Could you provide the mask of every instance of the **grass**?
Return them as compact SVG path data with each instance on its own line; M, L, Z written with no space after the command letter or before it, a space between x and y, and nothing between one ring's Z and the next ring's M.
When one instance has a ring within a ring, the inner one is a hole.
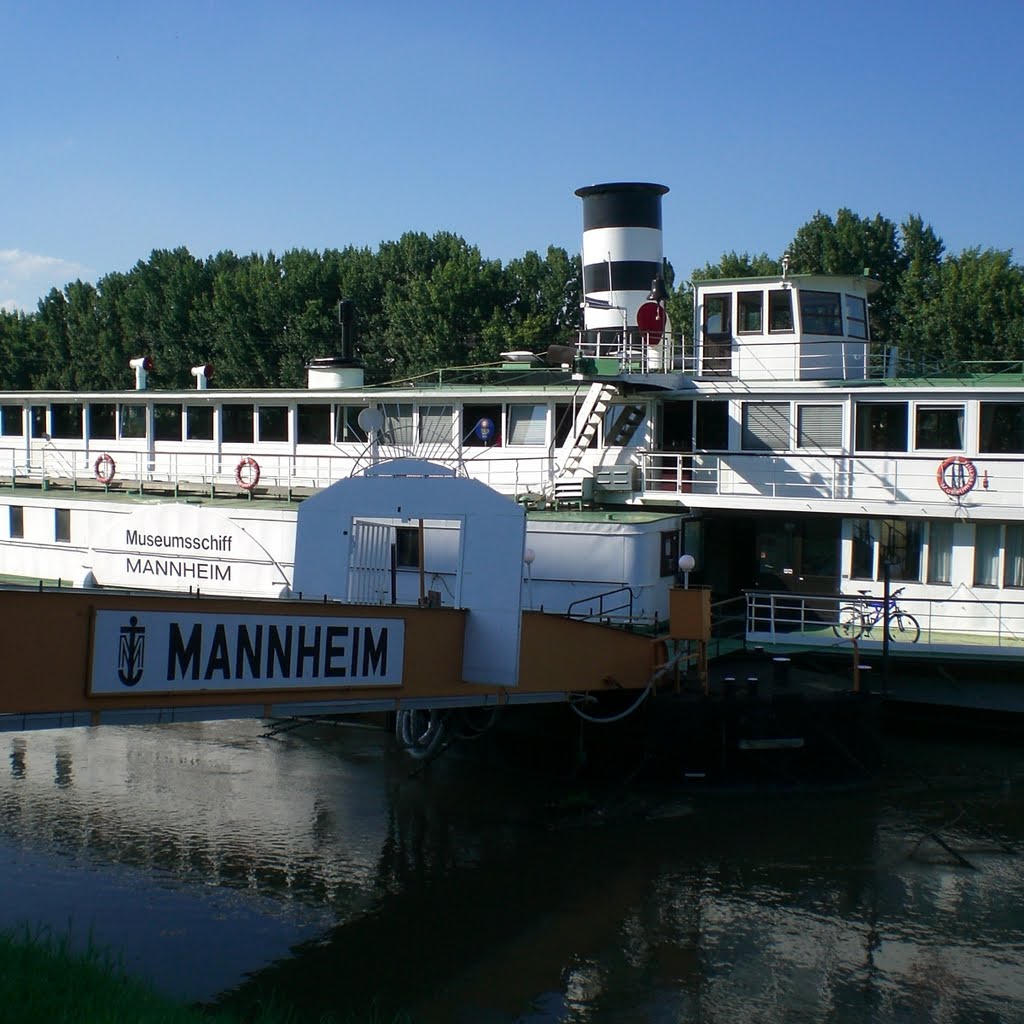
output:
M183 1005L159 994L150 984L127 976L117 956L89 942L84 952L73 951L70 935L56 936L44 930L34 932L24 928L0 934L0 1022L15 1021L19 1024L307 1024L272 998L232 1013ZM363 1024L354 1018L337 1019L329 1016L319 1018L314 1024ZM384 1020L371 1013L370 1020L384 1024Z

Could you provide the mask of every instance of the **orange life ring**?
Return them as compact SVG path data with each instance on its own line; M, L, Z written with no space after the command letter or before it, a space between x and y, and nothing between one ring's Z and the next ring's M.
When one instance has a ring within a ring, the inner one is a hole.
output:
M236 467L235 476L236 484L244 490L251 491L258 485L261 474L260 467L256 460L250 457L243 457Z
M116 465L114 459L108 453L103 453L95 460L94 467L94 473L97 480L105 485L110 484L114 478L116 469Z
M948 495L955 497L966 495L975 486L977 479L977 469L970 459L960 456L953 456L944 460L939 466L936 473L937 484L942 491Z

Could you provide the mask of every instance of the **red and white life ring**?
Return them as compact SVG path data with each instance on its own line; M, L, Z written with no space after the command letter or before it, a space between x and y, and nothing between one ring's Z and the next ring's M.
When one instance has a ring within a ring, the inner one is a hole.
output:
M977 469L970 459L960 456L953 456L944 460L938 467L936 475L937 483L940 489L949 496L958 497L965 495L974 488L977 480Z
M261 474L260 467L256 460L250 457L244 457L239 462L236 468L235 475L236 484L244 490L251 491L258 485Z
M97 480L105 485L110 484L114 478L116 469L116 465L114 459L108 453L103 453L95 460L94 467L94 473Z

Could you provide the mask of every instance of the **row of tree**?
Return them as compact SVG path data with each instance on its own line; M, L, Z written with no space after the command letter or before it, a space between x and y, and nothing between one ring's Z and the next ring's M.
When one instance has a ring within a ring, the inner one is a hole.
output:
M191 366L212 362L219 387L302 387L308 358L336 353L340 344L336 308L341 297L354 301L359 329L359 351L371 381L396 380L448 366L489 363L511 348L543 352L549 344L564 344L579 326L580 259L552 246L543 257L533 251L503 265L452 233L408 233L379 247L241 256L225 251L202 261L183 248L155 251L128 272L106 274L96 285L76 281L43 297L35 314L0 313L0 388L91 390L126 387L130 382L129 359L143 354L154 357L154 382L161 387L189 387ZM1012 252L972 249L950 256L931 227L915 216L898 226L880 215L867 220L843 208L834 219L820 212L798 230L790 248L790 272L871 273L885 285L872 302L873 339L935 367L975 359L1024 359L1024 269L1012 261ZM691 274L697 279L781 274L780 260L732 252ZM692 284L675 282L667 264L668 306L675 324L692 331Z

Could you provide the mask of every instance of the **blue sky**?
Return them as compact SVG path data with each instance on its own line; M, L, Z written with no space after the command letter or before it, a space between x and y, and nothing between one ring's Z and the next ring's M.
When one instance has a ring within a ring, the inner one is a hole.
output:
M819 209L833 215L842 206L896 220L919 212L955 253L970 245L1012 250L1024 262L1024 75L1024 2L988 2L724 3L525 0L510 4L397 0L313 2L64 3L16 0L5 4L0 179L0 305L31 310L50 287L128 269L155 249L185 246L199 258L227 249L240 253L377 245L409 231L451 230L503 262L552 244L577 252L582 218L574 188L603 181L641 180L665 183L665 252L681 277L730 250L780 254L797 229Z

